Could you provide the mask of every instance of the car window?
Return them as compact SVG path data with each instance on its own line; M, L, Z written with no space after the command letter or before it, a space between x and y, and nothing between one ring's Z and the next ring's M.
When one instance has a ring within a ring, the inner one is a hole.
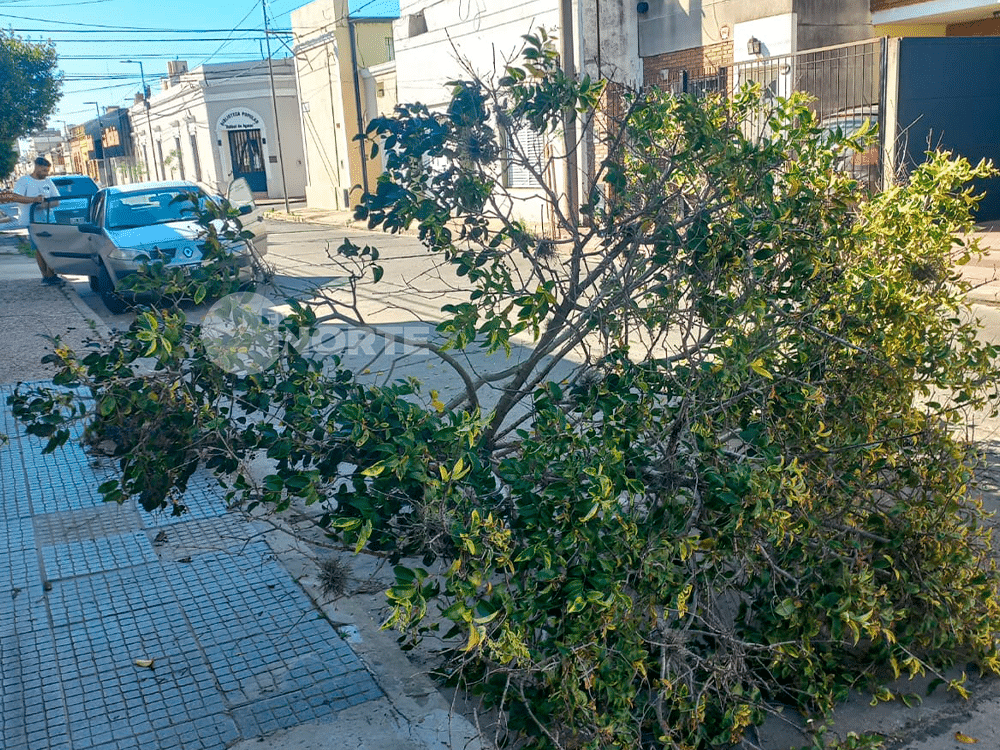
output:
M89 178L60 178L56 177L51 179L56 186L61 197L68 197L92 195L97 192L98 188L95 182Z
M44 204L36 204L31 207L31 222L37 224L75 225L84 223L88 217L89 197L61 198L57 206L52 206Z
M193 219L195 206L189 195L197 196L199 208L203 208L208 199L204 194L196 190L187 191L176 189L112 195L107 210L107 229L123 229Z

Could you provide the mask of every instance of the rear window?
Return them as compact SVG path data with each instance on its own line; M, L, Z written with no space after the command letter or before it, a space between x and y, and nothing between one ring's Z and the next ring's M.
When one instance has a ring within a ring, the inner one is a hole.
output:
M80 178L52 178L53 183L55 184L61 197L87 196L97 193L98 187L95 182L89 178L82 177Z

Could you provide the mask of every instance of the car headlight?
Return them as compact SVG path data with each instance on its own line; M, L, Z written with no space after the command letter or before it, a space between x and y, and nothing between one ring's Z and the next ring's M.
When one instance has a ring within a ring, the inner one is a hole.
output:
M248 241L243 241L241 242L229 244L225 246L225 250L233 255L248 255L251 251Z
M145 250L126 248L116 248L110 251L108 258L115 260L134 262L136 263L149 262L150 258L149 254Z

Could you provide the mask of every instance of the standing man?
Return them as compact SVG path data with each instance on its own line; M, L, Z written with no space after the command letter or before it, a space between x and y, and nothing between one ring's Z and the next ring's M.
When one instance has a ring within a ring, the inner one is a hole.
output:
M53 201L50 205L57 205L59 193L55 185L48 176L52 164L42 156L34 160L34 168L31 174L23 176L16 181L12 192L0 195L0 202L10 201L19 204L19 214L14 226L25 227L29 226L31 204ZM48 285L62 285L64 282L46 262L39 251L35 247L35 258L42 275L42 283Z

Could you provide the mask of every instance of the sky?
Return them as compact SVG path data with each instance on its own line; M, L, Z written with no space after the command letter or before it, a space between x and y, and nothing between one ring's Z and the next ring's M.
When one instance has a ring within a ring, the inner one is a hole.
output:
M95 118L98 107L129 106L141 88L140 65L122 60L141 61L145 80L155 96L161 77L166 76L167 60L187 60L190 70L202 64L266 59L263 2L266 6L269 28L273 31L291 31L290 13L310 0L92 0L0 0L0 27L33 42L53 40L59 59L59 70L63 74L62 99L49 121L50 127L61 129ZM351 0L351 15L375 15L387 0ZM271 54L275 59L290 56L291 35L271 35Z

